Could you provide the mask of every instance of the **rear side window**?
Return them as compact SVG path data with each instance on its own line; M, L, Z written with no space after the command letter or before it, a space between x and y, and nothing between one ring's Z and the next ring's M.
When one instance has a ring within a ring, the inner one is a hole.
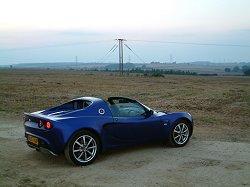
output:
M75 100L64 104L60 106L59 107L60 110L76 110L83 109L89 106L91 103L90 101L80 100Z

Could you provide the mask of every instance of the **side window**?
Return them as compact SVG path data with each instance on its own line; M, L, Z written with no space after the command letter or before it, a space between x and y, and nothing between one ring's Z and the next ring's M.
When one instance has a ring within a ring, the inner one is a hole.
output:
M64 104L59 107L60 110L77 110L82 109L88 107L91 103L90 101L78 100L74 100L76 101L72 101Z
M109 102L110 109L114 117L134 117L141 116L145 113L146 109L138 103L127 99L113 99L113 100Z

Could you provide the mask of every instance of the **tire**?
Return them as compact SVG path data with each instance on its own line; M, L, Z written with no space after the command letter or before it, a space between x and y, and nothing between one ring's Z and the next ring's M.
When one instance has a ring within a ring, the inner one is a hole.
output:
M100 148L99 140L96 135L89 131L85 130L75 133L67 144L64 153L68 161L75 165L82 166L88 165L92 163L96 158L99 152Z
M190 126L186 120L179 120L175 122L170 132L169 141L170 145L174 147L181 147L185 146L188 142L190 138L191 135Z

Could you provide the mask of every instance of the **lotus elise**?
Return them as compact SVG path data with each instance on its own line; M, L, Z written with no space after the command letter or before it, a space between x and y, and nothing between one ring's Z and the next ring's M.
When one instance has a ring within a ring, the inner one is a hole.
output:
M73 164L83 166L92 163L100 152L106 150L155 141L161 141L175 147L181 147L187 144L193 132L193 120L191 114L184 112L174 112L172 113L153 110L136 100L125 97L110 97L106 100L92 97L81 97L55 107L49 109L31 113L24 113L24 121L25 135L28 146L42 152L46 151L54 155L58 155L64 153L66 158Z

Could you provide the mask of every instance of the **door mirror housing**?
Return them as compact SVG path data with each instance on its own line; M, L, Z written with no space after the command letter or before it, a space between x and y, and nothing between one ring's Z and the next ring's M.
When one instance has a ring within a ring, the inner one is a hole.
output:
M154 111L152 110L148 110L146 111L145 112L145 117L149 117L154 114Z

